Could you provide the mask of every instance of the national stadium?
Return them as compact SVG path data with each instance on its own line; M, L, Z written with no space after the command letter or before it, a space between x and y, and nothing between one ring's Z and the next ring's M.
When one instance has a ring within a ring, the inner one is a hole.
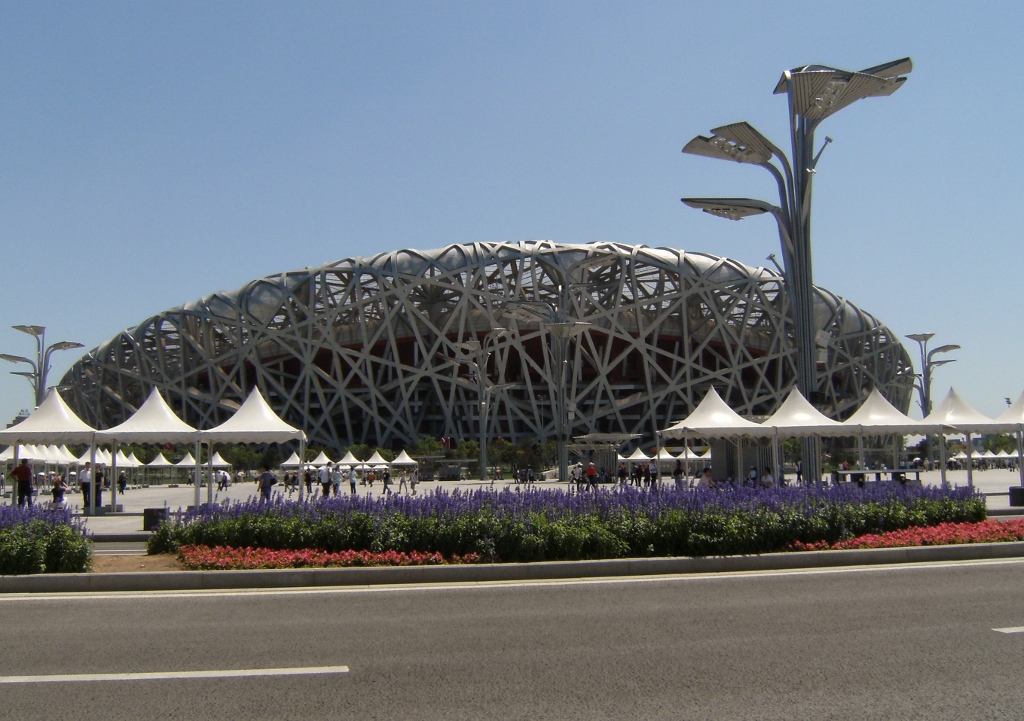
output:
M704 253L612 243L564 244L546 241L464 243L430 251L403 249L265 277L152 316L89 352L60 381L69 404L88 423L104 429L129 418L155 386L185 422L206 429L226 420L256 386L283 420L305 431L311 442L338 450L359 442L398 450L421 437L479 439L482 425L491 441L500 437L518 444L591 434L630 434L653 442L657 432L689 414L711 386L742 416L757 417L773 413L796 383L795 352L789 303L781 274ZM894 334L874 316L823 288L814 288L818 370L814 405L837 420L851 415L875 386L902 412L910 405L912 361Z

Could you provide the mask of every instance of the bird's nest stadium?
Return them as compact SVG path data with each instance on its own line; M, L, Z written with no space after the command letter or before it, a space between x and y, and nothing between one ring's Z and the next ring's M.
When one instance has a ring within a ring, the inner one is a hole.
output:
M103 429L123 421L141 405L154 385L186 422L205 429L225 420L256 385L282 418L305 431L311 441L337 450L359 442L398 449L424 436L478 439L482 423L489 438L521 442L597 433L638 435L645 439L690 413L712 385L734 410L750 418L770 414L781 404L796 378L791 316L781 275L703 253L610 243L578 245L530 241L453 245L434 251L399 250L280 274L155 315L89 352L63 377L64 396L85 421ZM815 288L815 314L818 342L817 406L834 418L848 417L875 386L903 412L909 406L911 361L894 334L873 316L827 290Z

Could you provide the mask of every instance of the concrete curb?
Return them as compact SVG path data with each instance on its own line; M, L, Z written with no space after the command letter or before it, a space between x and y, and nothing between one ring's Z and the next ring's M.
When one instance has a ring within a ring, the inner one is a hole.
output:
M48 574L0 577L0 593L50 593L265 589L408 584L458 583L615 577L826 568L945 561L980 560L1024 557L1024 542L1001 543L883 549L781 553L746 556L688 558L621 559L592 561L440 566L235 571L199 571L87 574Z

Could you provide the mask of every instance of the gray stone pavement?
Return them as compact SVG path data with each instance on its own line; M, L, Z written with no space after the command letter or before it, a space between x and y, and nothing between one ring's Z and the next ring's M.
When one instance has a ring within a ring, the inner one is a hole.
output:
M125 513L103 515L86 519L86 526L91 533L101 535L141 534L143 527L143 509L168 507L171 511L191 505L194 500L194 488L190 486L171 487L165 486L155 486L147 488L134 488L117 497ZM989 512L1002 515L1011 512L1007 489L1012 485L1019 485L1020 478L1016 471L996 469L974 472L974 485L986 495ZM417 489L419 493L430 492L437 488L470 490L484 487L502 488L509 485L509 480L500 480L493 483L470 479L465 481L438 481L422 482ZM214 500L244 500L257 494L255 485L252 481L232 484L226 491L214 492ZM947 474L947 481L955 485L967 485L967 471L952 471ZM939 471L922 473L922 482L927 485L938 485L941 481ZM383 488L377 481L372 487L358 486L358 494L379 495ZM565 488L569 485L552 481L540 481L533 485L539 488ZM80 511L82 499L81 494L69 494L67 498L76 512ZM205 487L201 490L201 501L206 503L207 491ZM319 487L314 483L314 494L319 495ZM109 503L109 491L104 496L104 502ZM292 492L289 497L297 499L297 493ZM348 493L347 486L341 492Z

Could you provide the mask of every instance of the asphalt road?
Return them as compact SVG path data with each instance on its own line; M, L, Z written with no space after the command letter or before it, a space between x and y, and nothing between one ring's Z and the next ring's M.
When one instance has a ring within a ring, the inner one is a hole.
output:
M1024 633L999 633L992 629L1024 626L1024 560L800 572L547 583L267 592L0 597L0 710L10 719L391 719L412 718L471 719L1021 719ZM222 678L4 683L6 677L316 667L348 667L347 673Z

